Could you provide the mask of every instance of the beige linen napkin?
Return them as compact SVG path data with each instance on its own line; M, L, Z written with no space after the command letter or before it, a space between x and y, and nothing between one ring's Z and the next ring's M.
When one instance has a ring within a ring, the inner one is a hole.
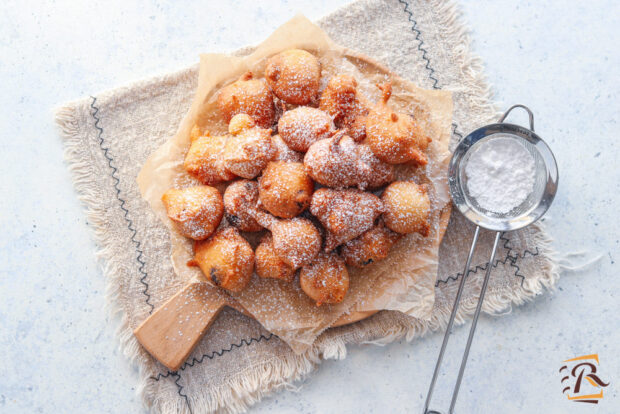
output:
M141 368L140 392L146 405L155 412L172 413L243 410L269 392L301 378L314 370L322 358L343 358L349 343L386 343L405 337L409 340L429 330L441 329L446 324L474 227L454 211L440 250L440 259L432 319L424 321L393 311L383 311L363 321L323 332L308 351L298 356L283 342L251 319L231 309L224 310L185 364L177 372L169 372L139 346L131 331L151 312L179 289L182 284L173 271L169 258L170 246L169 231L140 196L136 176L149 155L176 132L180 122L190 106L198 82L196 65L181 71L139 82L65 105L57 111L57 119L66 147L67 162L72 171L76 188L84 203L98 243L108 285L107 293L111 308L122 315L120 338L123 351ZM480 62L471 56L465 30L459 24L454 6L439 1L363 0L351 4L317 22L337 43L366 54L422 88L451 90L454 98L453 143L459 140L463 134L499 118L482 75ZM539 224L503 236L483 309L486 313L500 311L513 304L521 304L553 286L558 276L548 239ZM457 321L462 322L473 313L486 263L492 243L492 233L483 232L466 286Z

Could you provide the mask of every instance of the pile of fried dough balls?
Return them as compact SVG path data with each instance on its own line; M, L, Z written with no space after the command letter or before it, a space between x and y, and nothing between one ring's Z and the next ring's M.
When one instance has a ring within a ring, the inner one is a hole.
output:
M191 144L184 162L185 170L203 185L168 190L162 198L169 217L181 234L194 240L195 259L190 263L199 267L210 282L230 292L239 292L248 285L255 271L259 277L279 279L283 283L293 283L297 273L301 289L318 305L342 302L349 286L347 266L363 267L386 258L391 248L404 234L418 233L426 237L430 230L430 202L426 186L410 181L394 181L395 165L409 163L424 165L428 162L425 152L430 140L411 116L392 110L389 105L391 83L379 85L383 98L373 106L358 92L356 79L344 74L332 76L324 90L320 92L321 66L314 54L293 48L268 59L263 79L258 79L250 72L220 90L217 99L217 106L228 126L228 135L214 136L195 125L191 133ZM264 235L254 250L242 233L263 231ZM228 183L223 194L213 186ZM220 225L224 216L226 225Z

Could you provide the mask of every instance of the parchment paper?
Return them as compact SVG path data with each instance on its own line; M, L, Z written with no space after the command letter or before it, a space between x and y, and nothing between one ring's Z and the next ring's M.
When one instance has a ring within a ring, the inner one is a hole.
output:
M321 332L327 328L343 314L355 311L398 310L421 319L428 319L434 302L434 288L438 264L438 248L447 224L450 208L447 181L448 148L452 118L452 101L450 92L435 90L423 90L391 73L384 66L332 42L326 34L303 16L298 16L279 28L250 54L243 56L216 54L201 54L198 89L191 107L175 135L150 156L137 177L143 199L147 200L157 215L171 229L172 259L175 271L181 279L188 281L192 279L206 280L198 269L185 266L193 256L191 241L179 235L167 217L160 196L170 188L198 184L183 169L183 160L190 143L190 130L195 123L214 135L226 133L226 125L216 108L217 91L250 69L257 77L262 77L267 57L292 47L306 49L318 57L322 66L322 87L336 73L349 73L357 79L361 93L375 103L380 97L380 92L375 85L389 79L393 84L393 93L389 103L397 110L410 113L422 120L423 128L434 139L428 149L429 161L428 166L417 168L399 166L397 173L398 179L410 179L431 185L432 231L428 237L423 238L416 234L406 236L395 245L387 259L362 269L349 268L351 279L349 290L342 304L317 306L301 291L297 280L290 284L254 276L249 286L233 298L223 291L211 286L209 291L217 301L225 297L241 306L266 328L288 343L295 352L300 353L306 350ZM251 242L258 238L253 233ZM219 189L224 192L225 184Z

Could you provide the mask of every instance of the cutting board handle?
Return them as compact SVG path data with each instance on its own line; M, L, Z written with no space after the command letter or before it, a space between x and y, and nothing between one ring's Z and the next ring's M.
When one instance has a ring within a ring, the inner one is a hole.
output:
M178 370L184 362L220 312L227 304L226 300L213 301L213 295L209 295L209 290L204 282L191 282L151 314L134 332L137 339L148 352L161 363L172 371Z

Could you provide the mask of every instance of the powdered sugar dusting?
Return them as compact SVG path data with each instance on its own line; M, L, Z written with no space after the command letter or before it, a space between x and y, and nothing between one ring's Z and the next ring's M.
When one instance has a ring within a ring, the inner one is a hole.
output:
M231 137L227 143L223 154L224 164L226 169L241 177L251 179L257 176L275 156L275 150L271 143L270 134L270 130L256 127L244 131L239 135Z
M207 237L213 233L221 221L223 213L223 205L222 198L217 189L207 186L195 186L182 189L171 189L165 193L162 199L167 211L169 217L176 225L180 233L187 237L197 240L201 240Z
M356 150L354 141L349 137L340 133L332 138L321 140L312 145L304 158L304 162L310 176L316 181L324 185L337 188L348 187L355 185L358 181L358 176Z
M275 149L276 154L274 158L275 161L279 161L302 162L304 157L302 153L292 150L282 139L279 135L274 135L271 140L272 144Z
M316 96L319 86L321 72L321 68L317 58L307 51L298 49L290 49L276 55L269 59L265 72L266 80L276 96L285 101L292 104L303 105L308 103Z
M321 245L321 240L319 232L309 220L300 218L295 218L290 220L283 220L275 222L270 228L272 232L275 251L286 263L295 268L311 263L318 253Z
M534 159L529 151L521 144L514 139L503 137L488 140L475 149L465 167L465 171L467 178L467 187L471 195L481 207L489 211L502 214L508 213L525 201L533 189L536 175Z
M224 87L218 95L217 104L226 121L230 121L236 114L247 114L260 126L266 128L270 127L274 120L275 114L275 109L273 96L270 92L264 80L253 79L253 72L246 72L240 79L233 83Z
M285 112L278 122L278 131L282 139L292 150L305 152L314 142L328 137L333 133L334 129L332 119L324 112L318 109L310 107L298 107L298 108Z
M312 264L303 268L300 273L300 285L304 292L311 298L316 301L317 306L321 306L324 303L338 303L342 301L349 287L349 276L343 259L334 253L321 253Z
M384 259L388 254L394 243L398 241L401 236L385 227L381 220L378 224L358 237L344 244L341 253L347 264L357 267L363 267Z
M322 188L315 192L312 199L310 210L319 220L328 232L325 247L325 251L330 251L338 245L353 239L372 227L375 220L383 211L383 204L379 198L373 194L354 189L342 190L337 190Z
M394 167L378 159L366 144L356 144L352 138L341 131L331 138L319 141L312 145L304 158L304 162L311 177L321 184L335 188L342 188L356 186L360 189L369 188L373 189L389 183L394 178Z

